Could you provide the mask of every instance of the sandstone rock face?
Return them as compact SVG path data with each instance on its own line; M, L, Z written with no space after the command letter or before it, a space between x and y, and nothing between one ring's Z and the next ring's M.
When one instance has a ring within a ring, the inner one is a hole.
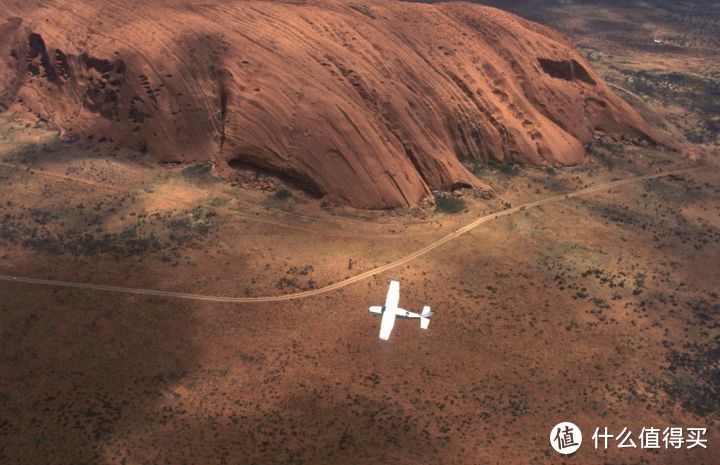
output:
M584 145L597 130L614 137L659 144L658 137L626 103L614 95L565 39L548 29L499 10L472 4L419 4L390 1L205 1L71 0L27 1L2 0L4 17L0 22L0 110L10 114L30 114L85 143L134 148L159 162L212 160L221 171L245 166L269 172L335 201L369 209L414 205L432 191L465 185L482 187L461 161L487 160L538 165L571 165L585 162Z

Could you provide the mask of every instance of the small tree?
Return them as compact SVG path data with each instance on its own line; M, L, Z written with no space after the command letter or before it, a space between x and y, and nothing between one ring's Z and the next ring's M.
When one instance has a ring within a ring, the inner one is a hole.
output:
M436 211L440 212L453 214L464 210L466 206L465 202L462 198L455 197L446 193L436 193L435 196Z

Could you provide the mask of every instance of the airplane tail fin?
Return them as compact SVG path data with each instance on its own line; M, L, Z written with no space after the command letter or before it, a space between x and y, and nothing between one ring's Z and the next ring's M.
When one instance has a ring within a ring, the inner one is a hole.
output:
M424 306L421 314L420 323L421 329L427 329L429 326L431 317L433 312L432 312L430 307L428 306Z

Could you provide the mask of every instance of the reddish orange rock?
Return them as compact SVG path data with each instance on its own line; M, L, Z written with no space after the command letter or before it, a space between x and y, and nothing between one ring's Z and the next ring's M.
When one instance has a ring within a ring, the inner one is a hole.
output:
M212 160L223 172L236 166L253 167L297 183L334 201L368 209L415 205L432 190L445 190L464 185L484 188L461 161L488 160L536 165L572 165L586 161L583 146L597 130L616 138L654 144L662 143L640 116L610 90L565 39L548 29L493 8L464 3L428 4L371 1L353 2L204 1L61 0L44 2L4 2L4 23L0 23L0 109L12 114L31 114L64 132L96 144L138 149L157 162Z

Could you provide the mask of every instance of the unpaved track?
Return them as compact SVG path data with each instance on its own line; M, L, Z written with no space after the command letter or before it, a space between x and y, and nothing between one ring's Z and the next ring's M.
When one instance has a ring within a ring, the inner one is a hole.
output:
M520 205L479 218L434 242L412 253L393 262L375 268L338 282L317 289L284 295L260 297L233 297L197 294L96 284L72 282L4 275L0 275L0 281L85 289L124 293L214 302L231 303L253 303L286 301L320 295L349 285L400 266L430 252L448 242L491 220L510 215L520 211L607 189L618 186L694 171L701 167L694 167L646 175L633 178L614 181Z

